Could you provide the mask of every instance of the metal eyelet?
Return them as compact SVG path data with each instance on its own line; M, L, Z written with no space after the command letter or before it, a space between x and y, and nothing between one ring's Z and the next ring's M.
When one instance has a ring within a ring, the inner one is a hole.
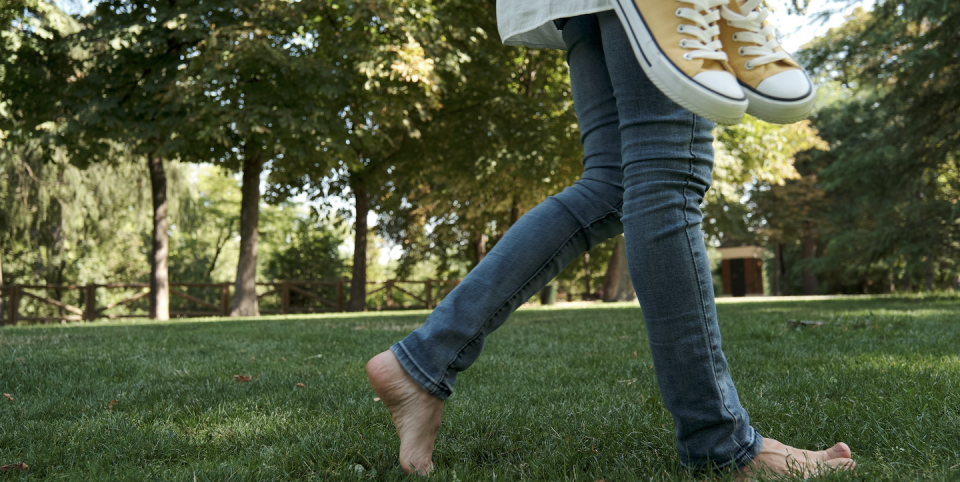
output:
M681 39L679 43L679 46L682 48L686 48L686 39Z
M741 46L738 50L738 54L742 56L745 55L744 52L744 48L742 47Z
M732 35L732 40L737 41L739 41L737 32Z
M684 33L684 28L683 30L684 25L682 24L678 26L677 31L680 33Z
M677 9L675 13L676 16L679 17L680 17L682 13L682 9Z
M692 60L692 56L691 58L688 53L684 53L682 57L686 60Z
M753 68L753 66L749 61L744 64L744 65L747 70L752 70Z
M732 26L732 21L728 20L726 20L726 23L728 26Z

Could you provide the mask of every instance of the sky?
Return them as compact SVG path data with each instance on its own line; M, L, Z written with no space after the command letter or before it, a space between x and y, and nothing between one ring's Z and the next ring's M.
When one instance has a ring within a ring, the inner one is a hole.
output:
M788 0L767 0L774 13L768 18L784 37L781 43L785 50L792 53L797 51L806 43L818 36L825 34L828 29L842 24L845 15L858 6L868 9L873 6L875 0L850 1L846 0L812 0L808 11L814 14L828 9L833 10L839 10L839 12L830 16L825 23L813 20L813 15L802 16L786 15Z

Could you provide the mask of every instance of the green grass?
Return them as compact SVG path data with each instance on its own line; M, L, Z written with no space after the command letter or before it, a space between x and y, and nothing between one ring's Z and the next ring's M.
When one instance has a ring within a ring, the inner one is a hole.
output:
M0 399L0 465L23 462L31 467L30 473L0 472L0 480L58 479L163 480L403 480L395 459L398 443L384 406L374 400L364 376L364 362L422 323L426 312L380 314L119 323L7 327L0 330L0 392L12 394L16 402ZM960 480L960 297L886 298L720 304L719 309L725 348L742 401L759 431L795 445L822 449L841 439L851 444L860 465L854 474L833 474L825 480ZM485 352L473 368L460 376L457 393L448 401L435 455L437 480L705 480L681 471L675 452L672 421L659 399L640 310L630 303L579 308L522 310L489 339ZM822 320L829 323L817 328L789 329L786 319ZM253 376L251 383L237 383L233 374Z

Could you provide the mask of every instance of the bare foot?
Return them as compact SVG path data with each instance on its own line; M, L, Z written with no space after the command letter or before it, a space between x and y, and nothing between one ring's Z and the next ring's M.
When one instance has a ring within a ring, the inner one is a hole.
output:
M424 390L406 373L393 353L388 350L377 355L368 362L366 368L369 382L380 399L388 409L401 442L399 454L399 461L404 472L408 474L415 471L422 475L426 475L433 469L432 454L436 438L441 424L443 401Z
M850 448L843 442L838 443L829 449L821 451L812 451L797 449L770 438L765 438L760 452L748 465L740 469L738 480L750 480L756 475L797 475L806 478L818 477L834 470L849 470L855 466Z

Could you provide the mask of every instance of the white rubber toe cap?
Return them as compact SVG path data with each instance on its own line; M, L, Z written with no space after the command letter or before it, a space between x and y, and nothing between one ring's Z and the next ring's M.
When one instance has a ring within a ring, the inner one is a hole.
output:
M813 92L811 81L803 70L799 69L795 69L779 73L766 79L759 84L756 89L759 93L772 98L787 100L793 100L802 98L809 95Z
M732 99L744 99L745 95L736 79L731 73L724 71L718 71L708 70L700 73L693 77L694 81L715 92Z

